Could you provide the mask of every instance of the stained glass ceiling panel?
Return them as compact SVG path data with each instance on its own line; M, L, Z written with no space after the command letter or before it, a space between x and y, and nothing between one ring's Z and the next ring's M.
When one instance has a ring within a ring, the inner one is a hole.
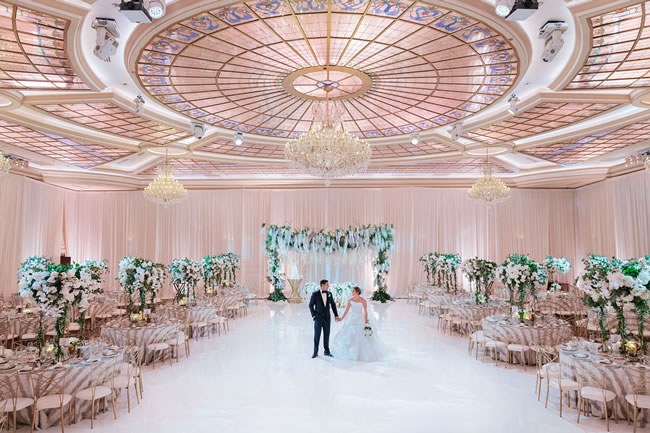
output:
M543 102L507 120L463 134L468 138L488 144L492 144L515 140L561 128L603 113L618 106L617 104L567 103Z
M340 98L345 108L344 123L349 130L364 137L381 137L429 129L461 119L481 110L508 92L518 73L518 59L511 45L491 27L456 12L436 7L423 2L378 0L332 0L330 13L327 1L261 0L214 9L170 26L151 40L140 54L137 71L138 79L150 94L174 110L204 122L229 129L276 137L296 137L312 127L313 117L311 107L314 100Z
M83 90L88 89L74 71L65 49L65 41L68 22L63 19L25 8L0 1L0 88L33 89L60 89Z
M85 143L56 135L37 131L0 120L0 142L33 152L43 156L53 158L68 164L87 169L119 159L132 153L131 152L106 146L105 144Z
M605 155L612 152L650 139L650 121L645 121L626 126L621 128L581 137L577 139L538 147L526 150L525 153L550 161L561 164L566 165L581 163L593 158Z
M145 119L112 103L90 103L84 104L37 105L37 107L57 116L91 128L141 141L163 145L189 136L189 133Z
M591 19L592 35L592 49L583 67L566 88L572 89L646 87L650 85L650 22L647 18L650 8L650 2L644 2L609 12Z

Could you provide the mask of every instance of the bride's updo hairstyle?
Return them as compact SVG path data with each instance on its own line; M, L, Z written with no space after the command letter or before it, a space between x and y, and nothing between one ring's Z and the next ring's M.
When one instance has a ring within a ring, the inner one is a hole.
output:
M353 292L355 292L359 295L361 295L361 291L360 287L356 286L353 288Z

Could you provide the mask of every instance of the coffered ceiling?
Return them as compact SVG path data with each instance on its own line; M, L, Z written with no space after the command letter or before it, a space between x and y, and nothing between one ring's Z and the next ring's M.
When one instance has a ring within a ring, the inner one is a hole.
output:
M650 27L646 18L650 2L546 0L533 17L519 23L498 18L490 1L334 0L255 0L243 2L178 0L168 2L166 16L149 24L133 25L110 2L32 0L0 3L0 151L29 160L29 167L13 171L74 189L140 189L150 181L167 150L179 177L190 189L247 186L322 185L322 180L304 175L284 160L284 144L314 127L313 106L328 97L340 101L344 128L371 143L373 159L365 174L333 181L331 186L468 185L483 173L486 153L495 173L513 187L575 187L641 168L625 165L625 158L650 148ZM115 18L120 30L118 53L105 63L93 55L95 33L90 25L97 16ZM540 25L551 19L564 19L570 27L563 35L564 46L552 63L541 62L544 41L537 38ZM191 121L206 125L205 137L193 137ZM234 144L233 133L244 132L244 144ZM142 94L145 108L138 108L133 99ZM511 107L507 100L516 93L519 103Z

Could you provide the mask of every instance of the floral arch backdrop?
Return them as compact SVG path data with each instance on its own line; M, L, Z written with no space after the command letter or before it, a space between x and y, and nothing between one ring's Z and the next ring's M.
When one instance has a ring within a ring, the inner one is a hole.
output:
M349 250L370 249L375 253L372 263L375 276L374 285L377 290L373 295L373 299L385 301L391 299L387 292L387 284L386 279L390 269L390 254L393 248L395 228L392 224L371 225L355 228L339 229L329 232L323 230L315 231L309 228L304 228L300 230L293 229L288 223L282 226L262 224L262 231L265 237L265 253L268 260L267 279L273 287L273 291L268 299L277 301L286 299L283 293L285 286L285 276L282 270L281 254L285 254L290 250L301 252L325 252L326 254L345 253Z

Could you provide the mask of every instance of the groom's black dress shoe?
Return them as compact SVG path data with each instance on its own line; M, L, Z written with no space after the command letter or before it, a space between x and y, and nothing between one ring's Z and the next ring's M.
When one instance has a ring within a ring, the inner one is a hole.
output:
M328 352L329 353L325 353L324 355L329 357L333 357L333 355L332 354Z
M317 357L319 355L317 354L313 354L312 357L312 359Z

